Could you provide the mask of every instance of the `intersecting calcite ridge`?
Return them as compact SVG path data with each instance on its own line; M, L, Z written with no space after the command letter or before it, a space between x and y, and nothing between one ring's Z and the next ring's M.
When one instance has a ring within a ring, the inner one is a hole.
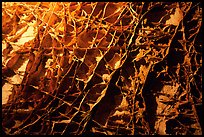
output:
M202 11L201 4L196 2L2 2L2 87L3 99L7 99L4 94L11 94L8 100L3 100L2 113L2 125L4 133L14 135L18 134L47 135L82 135L86 134L123 135L151 135L155 134L192 135L202 135L201 114L202 100L201 75L202 61L201 54L202 44L201 35Z

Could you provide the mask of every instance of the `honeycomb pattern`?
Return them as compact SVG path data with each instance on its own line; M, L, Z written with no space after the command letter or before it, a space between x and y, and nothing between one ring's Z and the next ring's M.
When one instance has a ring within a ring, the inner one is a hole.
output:
M2 113L3 119L2 124L4 133L14 135L18 134L47 135L81 135L88 134L111 135L122 135L171 134L175 135L184 134L198 135L202 134L201 127L201 118L199 110L202 105L201 72L201 36L202 9L200 3L187 2L85 2L3 2L2 7L2 79L3 91L6 84L11 86L9 101L2 105Z

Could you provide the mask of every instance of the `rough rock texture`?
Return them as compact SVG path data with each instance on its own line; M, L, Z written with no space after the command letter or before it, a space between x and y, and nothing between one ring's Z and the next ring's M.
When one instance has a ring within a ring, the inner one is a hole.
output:
M3 131L7 134L45 135L70 134L77 135L81 134L132 135L152 135L156 134L163 135L167 134L180 135L202 135L201 113L202 99L202 70L202 40L201 35L202 11L201 4L197 2L106 2L19 2L13 3L5 1L2 5L2 91L3 95L2 118Z

